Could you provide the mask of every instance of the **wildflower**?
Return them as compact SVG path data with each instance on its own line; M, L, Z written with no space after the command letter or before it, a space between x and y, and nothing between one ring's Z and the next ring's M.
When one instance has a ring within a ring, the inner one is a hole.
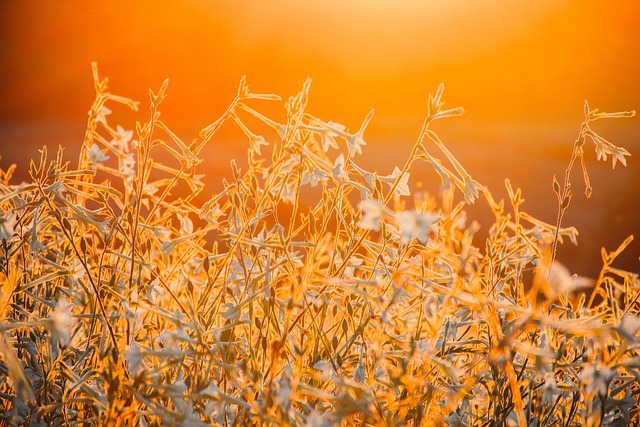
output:
M280 406L285 411L290 408L291 394L292 390L291 387L291 383L290 379L292 376L291 368L288 365L284 370L282 378L278 381L277 391L273 402Z
M464 427L468 426L468 424L464 422L463 417L459 414L456 412L452 412L446 417L445 422L447 426Z
M613 167L615 170L616 162L619 160L621 164L626 167L627 166L626 162L626 158L623 156L630 156L631 154L625 149L621 147L612 146L612 151L611 151Z
M335 180L340 181L345 181L349 179L349 177L344 167L345 165L345 159L343 154L340 154L336 159L333 166L332 174Z
M362 146L367 145L363 137L363 133L370 121L373 116L374 110L371 110L366 117L358 132L350 136L347 141L348 148L351 155L358 154L362 154Z
M420 213L416 211L401 211L394 216L400 230L401 243L406 244L414 237L421 243L426 244L428 240L430 231L433 224L438 221L439 217L437 215L425 213Z
M586 393L598 392L601 395L606 395L609 384L615 373L616 372L608 367L601 364L597 366L594 364L590 364L585 366L579 376L585 387Z
M595 145L596 143L596 148L597 160L599 161L601 160L606 161L607 159L607 155L611 153L611 149L607 146L601 142L596 139L594 139ZM615 165L615 160L614 163Z
M281 195L281 200L287 202L291 204L295 204L296 192L296 187L295 183L287 183L282 190Z
M479 197L479 191L484 189L481 184L473 180L470 176L466 176L464 180L465 201L470 204L474 203L475 199Z
M121 301L124 309L124 318L126 318L129 326L127 327L132 331L137 332L143 323L143 318L147 311L143 307L136 303L132 306L126 301Z
M177 215L180 222L180 235L185 235L192 234L194 229L193 223L189 218L187 214L183 214L179 213Z
M285 257L290 264L294 267L297 268L301 268L304 266L304 262L302 260L302 255L297 251L289 251ZM279 259L278 262L280 261Z
M331 148L338 148L338 144L336 142L334 138L343 135L346 128L343 124L335 123L330 121L327 125L329 129L323 133L322 138L322 148L325 153Z
M109 159L110 157L104 154L100 149L97 144L94 143L90 148L89 150L89 154L90 160L92 164L92 169L95 170L98 163L104 162L105 161Z
M129 177L135 175L135 168L136 162L133 153L129 153L119 158L119 172L125 177Z
M199 414L195 411L194 406L192 401L188 401L184 402L181 397L173 400L177 405L175 406L182 406L182 413L180 421L177 425L181 427L206 427L210 425L210 424L202 422Z
M218 218L225 213L220 209L219 203L214 205L214 200L212 199L205 203L202 207L199 213L199 218L203 219L209 223L213 223L217 222Z
M15 213L12 211L7 211L4 215L0 216L0 240L10 240L13 236L15 227L17 223L17 219Z
M366 372L364 368L362 357L362 350L359 359L358 365L354 373L354 381L359 383L363 383L366 379Z
M52 322L52 333L55 340L64 347L70 343L71 337L71 328L75 325L76 321L71 314L74 305L68 301L66 296L62 295L57 303L55 308L51 313L49 317Z
M106 126L107 122L106 116L110 114L111 114L112 111L108 108L104 106L102 106L96 115L96 120L95 118L96 123L102 123ZM87 113L91 115L94 112L91 110Z
M320 169L314 169L312 170L305 171L302 178L301 185L308 183L310 183L313 188L320 182L328 180L328 174L324 170Z
M254 151L259 155L261 155L261 151L260 146L268 146L268 143L263 136L259 135L252 135L250 138L250 150Z
M160 280L157 276L148 286L146 292L146 297L151 303L158 304L158 299L165 295L166 292L164 288L160 286Z
M483 406L488 402L490 398L485 388L481 385L480 385L473 388L470 394L469 399L469 404L476 406Z
M166 241L162 242L161 246L161 250L164 255L164 256L168 256L175 248L181 241L180 239L172 239L174 240Z
M547 371L544 375L544 382L541 388L543 393L543 397L546 403L551 403L560 392L558 388L556 379L554 371Z
M227 406L225 402L221 400L214 400L212 399L207 402L205 406L205 412L210 415L211 419L215 421L217 425L223 425L227 421L228 421L227 417L232 418L232 414L230 410L227 410ZM224 393L220 392L217 392L217 396L224 396Z
M348 278L354 278L356 269L363 264L363 259L356 256L352 256L349 263L347 266L344 270L343 277Z
M125 130L122 126L118 125L114 137L110 143L119 150L125 152L129 152L129 142L131 141L133 134L133 130Z
M324 419L322 414L316 410L312 410L307 417L304 427L330 427L331 423L327 420Z
M356 164L352 161L351 160L351 164L356 171L365 178L366 181L370 188L375 188L376 184L376 179L375 174L367 171L361 168ZM362 188L358 185L356 183L352 183L352 185L355 185L362 190Z
M151 196L158 192L159 190L155 183L146 183L143 188L142 192L143 196ZM149 199L145 199L146 202Z
M326 381L336 377L336 373L331 362L320 359L313 365L313 369L320 371L322 379Z
M130 344L125 350L124 357L128 364L129 371L133 373L133 374L137 374L140 370L144 368L143 356L135 340L133 340Z
M301 157L299 155L295 154L291 154L283 163L280 170L280 175L284 176L290 173L294 167L301 165L302 161ZM266 179L266 174L265 177Z
M41 252L46 252L46 249L42 243L38 240L37 235L37 230L34 226L32 229L31 237L31 241L29 246L30 248L30 253L33 257L37 257Z
M631 342L635 342L637 338L637 334L640 329L640 317L632 314L628 314L623 316L617 329L618 333Z
M366 145L366 142L365 142L362 134L357 133L357 134L352 135L347 141L350 154L362 154L362 146Z
M371 199L361 201L358 205L358 207L362 212L362 216L359 223L359 227L366 230L371 230L378 231L380 228L381 219L384 212L384 208L382 204L376 200Z
M69 273L70 273L70 277L75 280L83 278L86 274L86 271L85 267L81 261L75 258L74 258L72 262L71 267Z
M392 174L387 176L381 177L379 178L388 184L392 189L395 184L395 191L396 195L401 196L408 196L411 194L409 189L408 182L410 175L408 172L403 173L396 165ZM400 178L396 186L396 182L399 176Z

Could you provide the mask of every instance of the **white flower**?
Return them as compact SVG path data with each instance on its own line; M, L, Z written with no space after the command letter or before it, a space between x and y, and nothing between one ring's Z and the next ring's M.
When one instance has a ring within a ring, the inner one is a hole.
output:
M110 157L104 154L100 149L98 145L94 143L90 148L89 151L90 160L92 164L92 169L96 170L97 163L100 163L105 161L109 159Z
M290 408L291 396L292 391L290 378L292 377L292 373L290 367L288 366L284 370L282 378L278 381L278 385L276 395L273 401L285 411Z
M295 183L287 183L282 190L281 195L281 200L293 204L295 203L296 191L296 187Z
M144 368L143 356L135 340L132 340L131 344L126 348L124 353L124 357L128 364L129 371L133 373L133 374L137 374L140 370Z
M358 154L362 154L362 146L367 145L364 139L362 134L356 133L349 138L347 142L349 151L351 155Z
M75 258L74 258L72 262L71 267L69 271L70 275L71 278L76 279L74 280L80 279L86 276L86 271L85 267L81 261Z
M634 342L637 340L637 334L640 329L640 317L632 314L628 314L623 316L617 329L619 333L629 341Z
M114 137L111 142L112 145L121 151L127 152L129 151L129 147L128 143L131 141L133 134L133 130L126 130L118 124Z
M631 154L625 149L621 147L613 146L612 147L612 159L613 167L614 169L618 160L626 167L627 166L626 162L626 158L623 156L630 156Z
M457 412L453 411L445 418L445 422L447 426L454 427L466 427L467 425L464 421L463 419Z
M302 255L297 251L290 251L284 258L288 259L287 260L293 267L297 268L301 268L304 266L304 262L302 260Z
M133 153L129 153L119 158L119 172L125 177L130 177L135 175L135 170L136 162Z
M161 244L161 250L164 255L167 256L172 252L180 241L179 239L173 239L175 240L166 241Z
M474 406L476 405L481 407L487 403L490 398L484 386L480 385L481 386L474 387L471 392L469 398L469 403Z
M320 371L322 379L326 381L332 379L336 377L335 371L331 362L323 360L319 360L313 365L313 369Z
M126 318L129 325L128 327L132 332L133 334L137 333L140 327L142 326L144 317L147 312L147 310L137 303L132 306L126 301L121 301L124 309L124 317Z
M481 184L475 181L469 176L466 176L464 182L465 196L465 200L470 204L474 203L475 199L479 197L479 191L484 189Z
M340 154L336 159L333 166L332 173L333 177L338 181L345 181L349 179L348 175L344 168L345 162L344 155Z
M178 213L177 215L179 219L180 223L180 235L185 235L192 234L194 229L193 223L189 218L187 214Z
M561 263L554 260L551 266L549 274L549 283L553 291L562 294L567 294L572 293L580 289L593 287L595 284L594 280L583 276L579 276L575 274L571 275L569 269Z
M31 241L29 246L30 248L30 254L34 257L38 257L41 252L46 252L46 249L42 243L38 240L37 235L37 231L35 227L32 230L31 237Z
M360 360L356 369L354 373L354 381L359 383L363 383L366 379L366 373L363 365L362 360Z
M71 314L74 307L72 303L69 303L66 296L62 295L57 303L55 308L50 314L49 318L52 322L52 332L54 339L63 346L66 346L71 341L71 328L75 325L76 321Z
M343 135L346 128L343 124L335 123L330 121L327 124L329 128L322 136L322 148L325 153L331 148L338 148L338 144L336 142L334 138Z
M590 364L585 366L579 376L581 380L582 384L584 384L586 392L589 394L596 391L601 395L606 395L609 383L616 372L604 365L600 364L597 366L594 364Z
M4 239L9 240L13 237L14 231L17 221L16 214L12 211L7 211L4 215L0 216L0 240Z
M304 172L301 182L301 186L305 184L310 183L313 188L320 182L328 180L328 174L324 170L320 169L315 169Z
M146 183L143 188L142 192L143 196L151 196L158 192L159 190L157 186L153 183ZM146 202L149 199L145 199Z
M395 189L395 193L399 196L408 196L411 194L409 189L408 182L410 175L408 172L403 173L396 165L392 174L384 177L380 177L380 179L388 184L392 189L397 179L402 173L402 175Z
M366 230L371 230L378 231L380 228L381 219L384 212L384 208L382 204L376 200L370 199L361 201L358 205L358 207L362 212L362 216L359 223L359 227Z
M363 259L356 256L352 256L354 257L351 257L349 261L350 261L347 265L344 270L343 277L346 278L354 278L355 272L357 268L363 264Z
M554 371L549 371L544 374L544 382L541 388L543 393L543 397L546 402L551 403L553 400L560 392L558 388L556 379Z
M330 427L331 423L328 420L324 419L322 414L316 410L312 410L309 414L303 427Z
M199 215L200 219L204 219L209 223L216 223L220 216L224 215L224 212L220 208L219 204L214 204L214 199L211 199L203 205L200 211Z
M259 155L261 155L261 151L260 146L268 146L268 143L263 136L257 135L251 135L250 140L250 150L254 151Z
M422 244L426 244L428 240L430 230L433 224L438 221L439 217L437 215L425 213L420 213L416 211L403 211L395 214L395 219L400 231L401 243L406 244L414 237Z
M154 303L158 303L158 299L165 295L166 291L160 284L160 278L156 277L148 286L146 292L146 297L150 302Z
M364 131L369 123L373 116L374 110L371 110L366 117L358 132L350 136L347 141L349 152L351 155L358 154L362 154L362 146L367 145L363 137Z
M110 114L111 114L112 111L108 108L104 106L103 105L97 113L96 118L96 120L95 118L96 123L102 123L106 126L107 122L106 116ZM92 111L89 111L89 114L92 114Z
M607 155L611 153L611 151L608 147L601 143L597 142L596 143L596 148L597 160L599 161L601 160L606 161L607 159Z

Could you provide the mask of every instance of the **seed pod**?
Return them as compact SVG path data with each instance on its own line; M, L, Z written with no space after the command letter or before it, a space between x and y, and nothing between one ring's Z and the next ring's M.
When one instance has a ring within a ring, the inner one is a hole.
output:
M554 176L553 180L553 184L554 192L557 194L559 194L561 189L559 184L555 176Z
M331 346L334 351L336 350L339 344L339 342L337 336L334 336L331 342Z

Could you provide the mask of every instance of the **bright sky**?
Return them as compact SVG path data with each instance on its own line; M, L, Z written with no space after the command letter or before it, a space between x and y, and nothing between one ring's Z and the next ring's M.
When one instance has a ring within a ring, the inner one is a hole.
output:
M272 92L286 97L298 91L306 77L312 77L310 112L324 119L341 122L354 130L372 107L377 111L366 135L370 148L365 153L383 174L392 171L391 162L404 157L417 134L426 108L426 97L441 82L445 82L445 100L450 107L465 106L466 116L437 125L446 141L477 178L495 188L509 175L535 203L530 208L548 215L549 207L536 201L553 196L549 189L553 173L561 174L581 119L584 99L604 110L640 109L640 7L636 1L548 0L527 1L497 0L274 0L266 1L166 0L90 2L83 1L45 2L32 0L19 2L0 2L3 32L0 49L0 152L3 166L13 161L26 165L23 156L33 156L38 145L61 143L71 149L81 142L86 114L93 98L90 63L97 60L102 75L110 78L112 92L146 102L148 87L157 88L167 76L170 80L169 95L163 107L163 119L187 141L222 112L234 95L240 77L246 73L250 86L257 92ZM605 205L612 200L637 200L640 165L640 132L637 118L606 127L607 135L633 153L628 170L605 171L612 183L594 187L594 194L606 195ZM633 201L595 214L592 206L574 218L592 229L607 218L619 224L618 242L633 230L640 236L638 202Z
M617 1L614 6L590 0L539 0L532 2L457 0L393 0L260 1L167 0L99 2L89 7L84 1L20 3L4 2L2 88L4 94L0 111L3 117L23 118L35 116L76 119L91 98L89 62L97 60L104 74L110 76L114 88L145 100L147 86L157 86L167 76L171 82L169 109L183 111L192 104L197 108L175 120L209 120L228 100L240 75L247 74L251 85L285 95L296 92L306 77L313 78L312 106L336 119L357 119L374 107L384 119L406 114L423 115L426 94L444 80L450 100L464 105L473 118L523 122L533 117L545 122L573 123L579 115L584 97L605 108L632 108L640 98L636 80L640 66L640 8L635 1Z

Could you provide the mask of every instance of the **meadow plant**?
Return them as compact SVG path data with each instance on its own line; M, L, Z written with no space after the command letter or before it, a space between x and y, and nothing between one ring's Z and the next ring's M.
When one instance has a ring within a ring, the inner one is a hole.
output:
M580 158L588 185L584 156L587 139L595 143L598 158L626 164L627 151L602 138L590 127L596 119L631 116L632 112L608 114L587 107L563 185L553 181L559 204L557 224L549 224L524 212L522 193L506 181L508 200L497 200L466 171L431 128L432 121L462 114L463 108L444 109L442 84L428 100L426 120L406 162L385 177L358 165L373 110L354 134L340 124L307 113L310 80L298 94L283 101L277 96L252 93L243 78L229 108L190 143L183 142L160 118L159 107L166 95L167 80L157 92L150 91L150 116L131 130L110 122L110 108L138 108L138 103L109 93L94 64L95 97L77 165L64 160L62 147L53 156L45 146L29 168L31 183L12 184L14 166L0 172L0 412L0 425L125 425L132 426L267 425L584 426L640 424L639 274L614 267L616 256L631 242L631 236L612 252L602 249L603 269L589 290L555 260L556 245L567 238L576 244L577 230L561 224L571 196L569 175L574 161ZM221 192L206 197L202 181L203 151L223 125L236 125L248 138L247 164L243 171L233 160ZM416 162L432 167L443 182L437 195L412 190L408 179ZM486 199L495 217L484 242L477 237L478 223L467 218L466 205ZM287 120L276 121L257 111L262 101L283 102ZM265 137L254 130L257 119L265 125Z

